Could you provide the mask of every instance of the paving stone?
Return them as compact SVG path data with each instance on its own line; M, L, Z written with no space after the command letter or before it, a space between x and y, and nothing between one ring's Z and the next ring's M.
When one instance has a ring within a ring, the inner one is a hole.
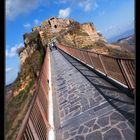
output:
M126 129L127 127L127 126L124 122L122 123L117 125L118 128L122 129Z
M100 96L96 98L96 102L99 102L104 99Z
M65 139L69 138L69 133L66 131L63 136L64 140Z
M111 124L115 124L119 122L120 121L125 121L125 118L123 116L116 112L115 112L110 116L111 122Z
M74 96L76 95L72 94L68 96L69 101L70 100L74 99Z
M93 130L99 129L100 127L100 126L96 124L93 126Z
M82 133L83 133L83 134L88 132L88 128L85 127Z
M80 97L70 102L72 104L77 103L79 100L80 102Z
M129 129L124 129L126 130L122 130L122 132L125 138L125 140L134 140L135 138L134 137L134 133Z
M89 105L87 104L83 106L82 109L83 112L89 109Z
M72 115L74 116L79 115L77 114L81 114L79 113L82 111L78 110Z
M67 101L68 100L63 100L65 101L61 101L60 104L61 105L65 104Z
M103 118L99 118L97 122L99 125L103 127L109 124L109 117L105 117Z
M96 132L91 133L86 136L86 140L102 140L102 136L100 131L96 131Z
M86 97L82 96L81 100L81 104L84 105L88 104L88 101ZM79 93L82 94L82 92ZM84 93L84 92L83 91L83 93Z
M95 105L97 102L92 98L89 99L90 105L90 107L96 106Z
M123 140L120 133L116 128L112 128L111 130L107 131L104 135L104 140Z
M65 110L65 114L66 116L69 112L68 113L68 108L66 108Z
M91 120L83 124L86 125L88 127L92 127L93 126L96 119L92 119L94 120Z
M69 92L68 90L68 94L74 93L73 92L77 89L75 88L71 89Z
M61 111L60 116L61 118L64 117L64 113L65 112Z
M80 106L81 105L77 105L73 107L71 107L69 111L71 112L79 108Z
M78 129L79 127L75 127L70 130L71 131L79 130Z
M84 128L84 126L80 126L78 132L78 134L81 134Z
M103 104L98 106L93 109L95 112L99 110L104 108L105 107L109 106L110 104L107 102L103 103Z
M64 136L65 136L65 140L80 140L84 139L89 140L102 140L102 133L104 134L105 140L122 140L121 135L119 131L122 131L125 126L123 124L117 125L117 128L111 128L115 126L108 126L108 121L106 115L110 117L111 124L114 123L126 122L126 118L124 118L121 114L117 113L117 110L114 114L110 114L116 109L110 105L93 85L86 80L68 61L64 59L58 51L56 51L52 57L52 68L53 80L51 81L54 81L55 85L54 89L57 97L60 96L57 100L59 109L59 113L61 114L60 123L62 127L59 131L63 134L66 131L65 135L63 135L62 136L62 140L64 140ZM90 78L91 82L102 86L99 86L100 90L105 91L102 93L108 92L108 95L113 95L114 91L110 90L113 86L94 73L90 71L86 68L80 64L82 69L85 69L81 72L84 72L86 74L90 75L94 74L92 78ZM94 123L89 122L98 117L101 117L98 121L99 125ZM103 86L110 88L107 92L107 90L103 90L102 85ZM127 134L129 130L122 132L122 135L127 135ZM120 95L119 92L115 93L114 97ZM79 68L79 62L78 64L75 60L73 61L77 63L77 68ZM131 130L135 129L132 126L131 128L127 127ZM58 100L59 98L62 105L59 104ZM130 125L128 121L126 125ZM56 60L60 62L62 63L57 63ZM117 118L116 116L116 112L118 116ZM84 123L88 123L85 126ZM121 94L121 96L123 96L124 97L125 96ZM132 130L132 134L134 133ZM127 136L123 137L127 138ZM122 130L118 129L121 128ZM76 99L79 98L79 100Z
M72 136L76 135L77 132L75 131L69 134Z
M89 132L89 133L93 131L92 130L90 127Z
M84 140L84 136L77 136L76 135L75 140Z

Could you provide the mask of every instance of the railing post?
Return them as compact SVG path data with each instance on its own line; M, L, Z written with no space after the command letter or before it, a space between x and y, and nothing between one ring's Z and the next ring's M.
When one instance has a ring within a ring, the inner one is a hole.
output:
M102 60L102 59L98 53L98 55L99 59L103 67L103 69L107 77L107 73L108 74L104 64Z
M86 63L84 60L85 60L84 55L82 50L80 50L82 54L83 60L82 61Z
M127 79L130 89L134 89L134 87L132 83L129 75L124 64L122 60L120 60L121 64Z
M38 98L37 97L36 102L37 104L41 114L46 126L47 126L48 129L51 129L52 128L48 121L47 120L44 114L43 109L40 104L40 102Z
M120 68L122 74L129 89L132 90L134 89L133 85L128 74L124 64L125 63L121 62L123 61L118 59L116 60Z
M31 121L29 117L29 126L31 129L33 136L35 140L39 140L38 136L33 125L32 121Z
M88 56L92 65L92 66L95 70L95 68L94 64L90 56L89 52L88 51Z

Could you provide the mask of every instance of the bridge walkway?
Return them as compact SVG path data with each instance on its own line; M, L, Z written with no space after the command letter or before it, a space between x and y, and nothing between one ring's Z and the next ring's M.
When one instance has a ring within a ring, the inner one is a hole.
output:
M51 59L52 87L53 98L54 116L55 134L56 132L56 140L134 140L134 100L108 82L86 67L68 55L63 53L63 55L57 50L53 50L50 55Z

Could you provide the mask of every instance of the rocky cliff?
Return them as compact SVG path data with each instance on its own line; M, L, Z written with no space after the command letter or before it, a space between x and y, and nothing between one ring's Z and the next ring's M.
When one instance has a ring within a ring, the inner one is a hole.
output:
M43 38L41 38L41 37L38 30L35 30L30 33L27 34L27 33L23 35L24 41L24 47L18 50L18 52L20 59L20 70L17 77L15 81L10 89L10 93L6 95L6 103L5 110L6 118L5 125L6 139L13 140L15 140L20 126L30 104L30 102L36 90L38 77L39 75L44 58L45 54L45 43L43 46Z
M42 24L45 29L48 33L52 33L58 38L54 38L59 42L68 45L72 47L87 49L91 51L92 51L104 54L122 57L130 57L129 52L126 53L121 47L120 44L112 44L108 43L106 39L102 36L102 34L96 31L96 28L94 24L89 22L87 23L80 24L80 23L71 19L64 19L53 17L43 22Z
M130 56L127 54L122 52L122 50L120 46L120 42L119 44L109 44L106 40L102 35L102 34L97 32L95 27L93 23L86 23L80 24L79 22L75 21L72 19L64 19L53 17L43 22L41 26L35 27L34 27L30 33L26 33L23 35L24 43L24 47L18 50L18 52L20 59L20 71L14 83L10 92L11 92L12 98L11 96L7 98L10 99L6 104L6 126L5 124L6 130L6 139L15 140L15 137L18 131L20 125L23 119L31 100L33 95L36 90L37 80L44 58L45 54L45 49L51 41L55 39L57 42L77 48L80 48L100 53L106 54L110 54L116 56Z

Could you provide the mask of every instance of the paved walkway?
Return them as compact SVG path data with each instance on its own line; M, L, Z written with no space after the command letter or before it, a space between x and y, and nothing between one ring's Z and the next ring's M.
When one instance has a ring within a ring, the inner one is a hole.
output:
M123 93L119 91L109 83L102 79L94 73L88 70L79 63L67 56L64 57L68 58L71 62L71 63L65 59L59 51L56 50L51 52L51 59L52 79L53 93L54 115L54 121L56 136L56 140L134 140L134 124L133 120L134 113L134 104L132 99L128 97ZM88 76L92 78L92 82L94 81L95 83L90 83L76 68L80 67ZM125 112L126 116L119 110L120 108ZM109 100L105 97L109 94ZM77 67L71 65L75 63ZM128 113L133 114L133 115L129 116ZM105 87L99 86L99 84ZM116 105L117 107L113 106Z

